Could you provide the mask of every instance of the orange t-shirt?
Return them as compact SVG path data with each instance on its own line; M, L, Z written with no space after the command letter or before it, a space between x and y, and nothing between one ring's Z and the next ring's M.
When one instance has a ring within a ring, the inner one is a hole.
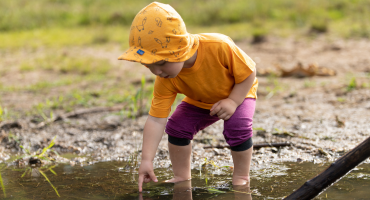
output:
M220 34L208 33L206 34L196 34L199 38L199 43L198 52L195 64L190 68L183 68L179 74L174 78L162 78L157 76L155 82L152 102L149 114L154 117L163 118L168 117L173 103L176 97L177 93L181 93L186 96L183 101L195 106L205 109L210 109L217 102L228 97L232 90L234 85L243 81L255 70L255 62L249 56L236 46L234 42L227 36ZM253 85L245 98L257 98L257 94L258 80L255 78Z

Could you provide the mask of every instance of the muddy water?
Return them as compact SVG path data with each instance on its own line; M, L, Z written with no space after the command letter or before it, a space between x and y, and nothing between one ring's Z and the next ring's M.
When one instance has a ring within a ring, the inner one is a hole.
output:
M10 166L1 170L1 174L5 188L6 198L0 190L0 199L123 199L175 199L179 200L198 199L281 199L299 187L307 180L313 177L326 168L327 164L321 165L310 163L285 163L277 165L262 166L251 171L251 188L232 188L231 183L232 170L225 168L217 168L213 166L205 166L199 172L199 168L192 171L193 179L179 184L159 183L153 183L145 185L143 194L139 195L137 188L137 169L131 167L124 162L103 162L90 165L80 166L73 166L62 164L40 168L29 169L25 175L26 169ZM365 199L370 196L370 164L362 164L341 180L315 199ZM171 169L156 169L157 178L161 181L170 177ZM39 170L46 175L50 182L49 183ZM57 191L61 198L57 197ZM51 185L55 186L56 192Z

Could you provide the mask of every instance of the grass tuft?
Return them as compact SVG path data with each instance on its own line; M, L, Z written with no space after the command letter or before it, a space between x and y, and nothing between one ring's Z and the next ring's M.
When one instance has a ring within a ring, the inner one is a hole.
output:
M355 89L356 89L357 86L356 77L352 77L349 83L346 88L347 91L351 91Z

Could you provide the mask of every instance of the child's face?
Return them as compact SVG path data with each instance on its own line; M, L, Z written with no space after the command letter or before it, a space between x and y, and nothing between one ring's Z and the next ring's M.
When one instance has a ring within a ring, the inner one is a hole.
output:
M152 64L145 64L146 68L147 66L153 74L159 76L163 78L174 78L179 74L182 69L184 65L184 62L173 62L159 61L159 62Z

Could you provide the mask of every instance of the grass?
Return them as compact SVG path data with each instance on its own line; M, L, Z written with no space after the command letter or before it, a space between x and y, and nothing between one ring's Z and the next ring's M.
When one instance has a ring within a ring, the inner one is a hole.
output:
M337 99L338 102L343 103L347 100L345 99L347 98L339 97Z
M346 88L347 91L351 91L355 89L356 89L357 85L356 77L352 77L349 82Z
M64 54L66 55L49 55L42 58L36 59L32 63L28 62L26 63L22 63L23 69L28 63L29 67L27 68L34 68L67 74L76 74L83 75L94 74L98 74L105 75L112 68L108 60L89 57L71 56L73 55Z
M36 92L40 92L44 90L58 87L63 86L67 86L69 85L78 83L84 80L83 77L62 77L58 80L52 81L48 81L42 80L33 84L21 86L9 85L11 86L0 86L0 91L5 92L16 92L23 91Z
M78 46L84 46L88 45L97 46L104 44L110 44L108 43L118 44L124 48L128 48L128 32L129 28L126 26L111 26L107 27L95 26L90 27L74 27L70 28L60 27L51 27L47 28L41 27L34 29L17 30L5 32L0 32L0 50L10 49L17 50L15 49L25 48L34 49L42 47L55 48Z
M218 24L225 24L243 22L253 22L258 20L265 21L272 21L276 22L283 21L298 27L324 20L329 21L338 21L350 18L355 19L360 18L367 19L370 2L364 0L348 1L344 0L326 1L320 1L316 0L312 1L276 0L234 0L227 2L222 0L206 1L198 1L192 0L186 1L162 0L161 3L168 3L177 10L185 21L190 25L199 25L206 26ZM33 29L41 27L72 27L98 25L106 26L117 25L130 25L135 15L145 6L152 2L151 0L128 0L124 2L112 0L98 0L92 2L88 0L72 1L74 0L40 0L36 2L4 0L0 4L0 19L5 19L0 21L0 30L6 31L13 30L18 30Z
M41 117L40 120L46 120L52 117L57 110L61 110L65 112L69 112L77 108L82 107L108 106L112 106L118 103L127 103L128 106L120 113L128 117L134 118L140 116L148 111L151 105L148 103L152 97L153 89L153 84L147 84L143 78L141 84L139 88L133 87L128 87L122 90L122 84L115 85L108 88L103 88L95 90L89 90L83 91L76 89L70 91L62 95L52 97L48 98L44 101L40 102L33 107L32 115L36 115Z
M315 80L305 79L304 82L304 87L307 88L311 88L316 86L317 84Z
M52 160L46 155L44 154L48 151L52 151L58 155L54 150L51 150L51 149L54 145L55 144L54 140L56 139L56 135L50 143L49 146L43 148L43 149L40 154L32 154L29 149L25 148L21 145L18 145L25 151L25 155L24 155L21 157L30 156L43 160L50 161ZM18 156L15 160L19 159L19 157Z
M49 151L53 151L56 155L60 155L55 151L50 149L54 146L56 137L56 135L52 140L47 147L44 147L40 154L35 153L37 152L31 153L29 149L26 148L21 145L19 145L24 151L25 154L21 156L16 157L13 162L16 160L29 156L30 157L36 158L41 160L52 161L52 158L45 154ZM24 169L24 173L21 176L22 179L27 173L31 173L33 170L37 170L38 173L44 176L45 180L49 183L59 197L61 197L60 196L57 190L54 186L50 181L46 175L41 169L46 168L55 175L58 175L51 169L55 166L47 167L49 166L42 166L40 170L38 167L40 166L37 166L37 168L33 168L29 165L28 167ZM0 182L2 186L4 195L6 198L5 189L3 185L2 179L0 173ZM15 136L11 134L9 134L8 138L12 138L19 143L19 142ZM0 168L0 172L5 168Z
M266 86L266 90L269 92L266 96L265 98L268 99L272 98L275 94L279 93L279 92L284 90L284 88L280 81L279 80L275 75L270 75L269 77L268 75L268 80L269 86Z
M0 92L2 92L6 95L8 93L18 93L31 92L40 97L44 97L44 100L41 99L37 104L33 105L31 110L28 111L28 115L37 116L40 121L51 118L57 111L69 112L75 109L83 107L90 107L103 106L107 107L125 103L128 105L121 113L123 115L129 117L137 117L147 112L150 107L150 100L152 96L154 85L145 81L145 79L142 79L140 86L127 86L124 81L111 81L112 77L107 75L93 74L84 76L75 72L70 72L73 74L60 77L59 80L51 81L41 81L28 86L9 86L0 88ZM2 107L0 107L0 121L8 118L8 111ZM55 95L47 95L52 91L60 91ZM87 86L85 85L89 85L89 89L81 89ZM65 91L64 87L70 88Z
M35 2L5 0L0 2L0 37L1 43L0 48L5 48L11 46L15 47L49 45L53 46L70 45L102 44L113 42L126 42L129 27L136 14L145 6L152 2L151 0L128 0L124 2L112 0L98 0L94 1L82 0L78 1L68 0L40 0ZM262 0L232 0L228 2L223 0L205 1L198 1L192 0L186 1L165 0L161 3L168 3L177 10L189 27L219 27L237 24L244 24L249 30L243 33L236 31L230 34L240 35L253 33L255 35L270 33L279 29L297 29L306 28L312 32L321 33L329 32L342 34L351 37L370 37L370 22L365 19L370 19L370 2L366 0L349 1L345 0L324 1ZM217 32L223 33L224 29L218 28Z
M6 192L5 188L1 174L1 173L6 167L6 165L2 165L4 164L0 165L0 185L1 185L4 196L6 199Z
M0 122L5 120L5 114L6 112L1 106L0 104Z

